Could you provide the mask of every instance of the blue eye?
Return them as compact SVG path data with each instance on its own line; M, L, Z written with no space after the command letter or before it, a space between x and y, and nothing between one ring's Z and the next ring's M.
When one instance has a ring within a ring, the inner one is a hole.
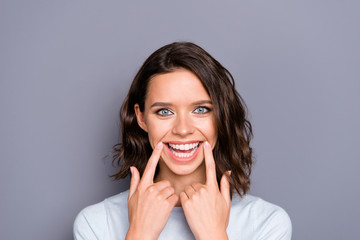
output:
M206 113L210 111L210 109L206 107L201 106L199 107L198 107L193 111L198 114L202 114Z
M172 114L172 112L168 109L161 109L156 112L156 113L162 116L167 116Z

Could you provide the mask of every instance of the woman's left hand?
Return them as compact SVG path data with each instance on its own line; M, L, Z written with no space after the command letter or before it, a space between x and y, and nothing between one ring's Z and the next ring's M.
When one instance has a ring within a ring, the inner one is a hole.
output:
M220 186L220 192L216 177L216 169L211 147L209 143L205 141L204 146L204 150L206 170L206 181L205 185L199 183L195 183L186 187L184 191L180 195L180 199L188 224L196 239L201 240L205 239L208 240L214 239L218 240L223 239L228 239L226 231L228 224L231 204L230 193L230 185L228 179L229 172L224 173L221 179Z

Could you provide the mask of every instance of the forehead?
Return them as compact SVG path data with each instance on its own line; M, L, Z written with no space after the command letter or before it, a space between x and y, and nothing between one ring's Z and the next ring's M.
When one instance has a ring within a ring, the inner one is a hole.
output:
M207 92L202 83L197 76L193 73L187 70L180 69L169 73L162 74L156 75L150 80L149 84L146 98L146 102L155 102L159 101L164 102L171 102L180 103L193 102L203 100L211 100Z

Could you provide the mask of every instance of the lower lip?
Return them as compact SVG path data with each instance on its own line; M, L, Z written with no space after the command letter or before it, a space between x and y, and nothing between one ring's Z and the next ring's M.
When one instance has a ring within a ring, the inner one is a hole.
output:
M198 147L194 153L192 155L188 157L184 157L184 158L176 156L169 148L170 147L166 144L165 143L166 149L167 151L170 156L174 161L184 163L190 162L194 160L197 156L201 148L202 144L201 142Z

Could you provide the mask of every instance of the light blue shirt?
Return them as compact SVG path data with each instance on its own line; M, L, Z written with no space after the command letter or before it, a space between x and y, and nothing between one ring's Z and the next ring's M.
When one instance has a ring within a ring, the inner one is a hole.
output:
M245 195L241 199L237 194L233 194L229 223L227 233L230 240L287 240L291 239L292 229L291 221L288 215L283 209L260 198L249 195ZM106 199L99 203L87 207L80 212L76 218L74 225L74 238L77 240L119 240L125 239L129 225L127 203L128 191L126 191ZM195 239L188 225L182 207L175 207L172 212L164 229L159 237L159 240L186 240Z

